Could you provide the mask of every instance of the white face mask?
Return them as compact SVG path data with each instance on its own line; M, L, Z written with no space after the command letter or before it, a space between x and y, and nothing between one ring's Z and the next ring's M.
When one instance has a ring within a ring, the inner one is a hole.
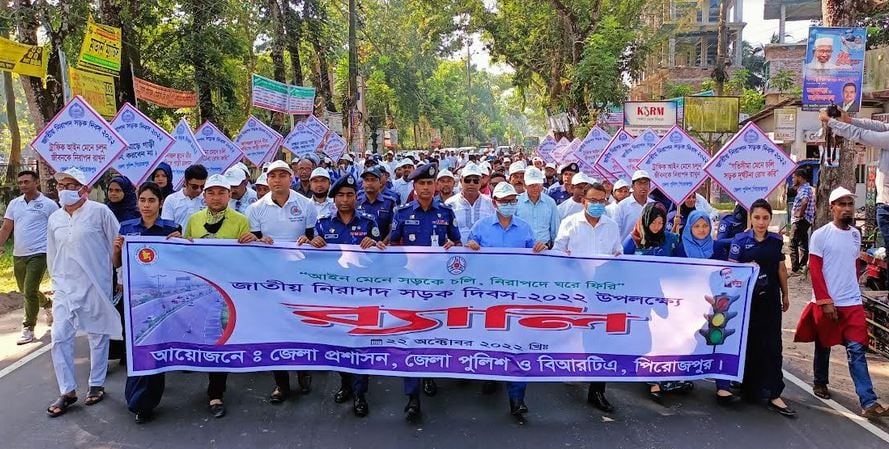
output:
M63 190L59 192L59 199L62 206L71 206L75 204L80 201L82 197L79 192L79 190Z

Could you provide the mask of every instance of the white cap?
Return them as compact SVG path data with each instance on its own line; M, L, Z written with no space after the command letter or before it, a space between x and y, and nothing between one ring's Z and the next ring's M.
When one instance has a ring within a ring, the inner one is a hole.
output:
M474 163L470 163L462 168L461 173L461 179L465 178L469 176L477 176L481 177L482 173L478 166Z
M553 162L549 162L551 163L547 163L544 168L551 168L555 170L557 167L555 163Z
M324 168L318 167L320 168L315 168L311 173L309 180L310 178L310 180L317 177L323 177L329 180L330 180L330 176L328 170Z
M510 176L517 173L521 173L525 171L525 164L521 161L516 161L511 164L508 171Z
M831 46L831 48L834 44L834 39L829 37L820 37L815 39L815 47L824 46Z
M613 186L613 190L617 190L622 188L626 188L630 187L629 183L625 180L621 178L616 181Z
M396 169L399 168L410 165L410 166L414 166L414 162L412 160L405 158L398 162L397 166L396 164Z
M86 175L79 169L75 167L72 167L55 173L54 177L57 182L63 179L69 178L73 179L82 185L86 185Z
M853 198L857 196L847 189L843 187L838 187L831 192L829 198L829 203L833 204L832 203L837 200L841 198L849 196Z
M445 170L440 171L437 176L436 179L440 179L444 177L449 177L453 179L455 179L455 177L453 173L449 170L445 169Z
M226 190L230 190L231 187L229 179L224 175L218 174L213 174L207 178L204 188L205 191L212 187L222 187L226 189Z
M255 183L257 185L262 185L268 187L267 179L267 175L266 173L262 173L257 179Z
M277 160L269 164L265 172L270 173L276 170L282 170L288 172L292 177L293 171L289 165L285 161L281 160Z
M589 185L597 181L588 176L582 172L578 172L572 176L571 181L571 185L576 186L585 183Z
M634 182L641 179L648 179L650 180L651 178L648 172L644 170L637 170L633 173L632 180Z
M249 174L250 171L248 167L242 162L237 162L233 167L233 168L237 168L241 170L246 174Z
M524 183L527 185L543 184L545 179L543 172L539 169L533 166L527 168L524 173Z
M536 156L532 158L532 163L537 161L544 162L544 161L541 157L537 156Z
M342 157L340 157L340 160L345 160L351 162L353 162L353 158L347 153L344 153Z
M225 171L224 175L228 180L231 186L238 186L246 180L246 174L243 170L236 166L234 166Z
M499 182L492 193L492 197L496 199L500 199L517 194L516 190L512 185L507 182Z
M479 164L478 164L480 172L484 175L490 175L490 171L491 167L489 161L485 161Z

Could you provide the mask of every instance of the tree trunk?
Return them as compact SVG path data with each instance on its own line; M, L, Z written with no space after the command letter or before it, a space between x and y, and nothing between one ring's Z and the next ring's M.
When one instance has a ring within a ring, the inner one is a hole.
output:
M289 0L283 0L283 5L284 21L286 32L287 50L290 55L292 72L292 84L299 86L304 85L304 79L302 71L300 53L299 48L302 35L301 28L301 21L299 16L293 8Z
M273 64L273 74L275 81L286 83L286 68L284 58L285 39L284 22L282 13L279 5L278 0L268 0L267 4L270 14L272 23L271 56ZM284 132L284 127L285 117L283 113L273 111L271 127L280 132Z
M132 48L139 49L131 20L123 21L121 17L125 3L121 0L102 0L100 4L100 23L110 26L121 28L122 43L121 52L121 69L119 75L114 81L116 93L116 105L118 109L126 102L136 106L136 97L133 82L132 63ZM130 17L134 16L134 5L131 1L126 4Z
M194 69L198 98L198 104L200 112L200 122L209 121L216 123L217 119L216 110L212 98L212 92L211 77L208 72L209 65L202 47L203 43L202 35L206 32L206 28L212 26L213 15L208 6L199 0L192 0L188 5L192 18L192 38L190 54Z
M5 106L7 117L7 123L9 127L11 140L9 151L6 179L13 179L20 169L21 157L21 133L18 122L12 76L12 72L3 71L3 87L6 100ZM9 10L6 1L0 4L0 12L6 13ZM4 26L0 33L4 37L9 37L10 28Z
M814 226L815 229L833 220L828 199L831 191L839 186L843 186L854 193L856 188L855 169L856 154L852 142L837 138L835 143L840 150L839 168L829 168L822 162L816 196L816 214ZM868 0L822 0L822 6L824 25L835 27L851 26L855 24L855 15L867 8Z
M308 34L309 40L316 54L318 62L318 85L317 87L318 95L322 97L327 111L337 112L337 109L333 100L329 66L327 60L327 49L322 45L320 35L324 20L326 20L326 15L321 7L319 7L318 0L305 0L304 5L304 19L308 26Z

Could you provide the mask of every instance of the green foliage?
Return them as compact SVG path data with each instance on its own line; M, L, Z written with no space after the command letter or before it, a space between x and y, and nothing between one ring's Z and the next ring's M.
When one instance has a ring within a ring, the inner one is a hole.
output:
M681 97L690 96L696 92L694 86L687 84L667 84L664 88L664 94L665 98L674 98Z
M786 69L781 69L771 76L769 80L770 86L782 94L789 93L794 88L796 75L793 71Z
M740 109L741 112L751 115L757 113L763 109L765 105L765 96L757 90L744 88L742 93L739 95Z

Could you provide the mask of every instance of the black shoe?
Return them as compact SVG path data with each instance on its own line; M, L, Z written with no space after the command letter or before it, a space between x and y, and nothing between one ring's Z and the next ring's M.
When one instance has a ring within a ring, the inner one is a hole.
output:
M740 397L734 394L727 396L722 396L718 395L715 395L717 403L720 405L729 405L740 401Z
M339 404L344 403L352 397L352 390L349 388L341 386L339 390L336 393L334 397L334 401Z
M290 391L284 390L277 386L274 391L270 394L269 399L269 403L274 404L278 404L282 403L289 397Z
M603 412L609 413L614 411L614 407L608 400L603 392L594 390L592 387L589 388L587 402Z
M434 379L422 379L422 387L423 391L427 396L432 397L436 395L438 390L437 385Z
M224 404L220 403L221 404L211 404L209 407L212 414L214 418L221 418L225 416L226 410Z
M419 420L421 416L421 412L419 396L415 395L409 396L409 400L404 409L405 417L408 422L415 423Z
M137 412L135 415L135 423L138 424L142 424L146 423L152 419L153 417L153 413L151 412Z
M312 378L311 373L307 372L298 372L298 383L300 390L301 394L308 394L311 390Z
M527 406L525 405L523 400L513 401L515 400L510 400L510 413L519 425L523 425L527 422L524 414L528 412Z
M663 391L656 391L656 392L649 390L648 397L653 401L658 404L663 405L664 397Z
M487 395L489 395L495 393L497 389L497 383L494 381L483 381L481 389L481 393Z
M770 410L777 412L783 416L792 418L796 416L796 411L791 408L790 406L780 407L776 405L771 401L768 401L767 406Z
M369 407L364 395L360 394L356 394L354 398L353 407L353 413L358 417L364 417L368 415L369 411Z

